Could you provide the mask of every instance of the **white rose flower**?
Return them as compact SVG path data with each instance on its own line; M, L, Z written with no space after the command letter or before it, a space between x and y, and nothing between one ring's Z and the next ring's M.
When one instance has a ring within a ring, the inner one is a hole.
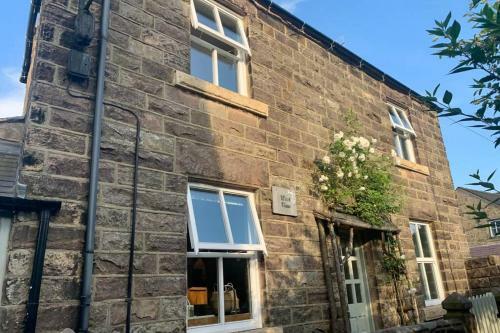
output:
M319 179L319 182L325 182L329 180L328 176L324 175L321 175Z
M363 178L366 180L367 178L368 180L368 176L366 174Z
M343 152L339 152L338 156L341 158L343 158L347 155Z
M323 163L328 164L332 163L331 162L331 160L329 156L327 155L325 155L322 159Z
M343 170L339 170L336 174L338 178L343 178L344 174L342 171Z
M349 159L349 161L354 162L355 161L355 157L354 156L350 156Z
M360 137L359 139L358 137L359 144L361 147L366 149L367 148L370 146L370 142L365 138L364 137Z
M350 178L352 175L352 173L350 172L346 175Z
M406 258L404 254L399 257L403 260L407 259Z
M354 144L355 143L350 140L346 140L345 139L344 144L348 149L351 149L353 146Z
M374 153L375 151L375 149L374 148L370 148L369 151L369 153Z
M367 188L363 187L360 187L359 190L361 191L363 191Z
M341 130L340 132L334 134L334 141L337 141L343 138L344 134Z
M365 161L366 158L364 154L360 154L358 158L360 161Z
M326 185L321 185L320 190L323 191L327 191L328 190L328 186Z

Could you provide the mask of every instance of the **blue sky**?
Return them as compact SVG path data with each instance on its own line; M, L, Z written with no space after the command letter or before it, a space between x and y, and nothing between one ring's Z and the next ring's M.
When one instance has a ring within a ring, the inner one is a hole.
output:
M370 0L343 1L337 0L278 0L281 5L299 17L382 70L419 92L432 88L438 83L455 93L454 101L466 109L472 93L467 87L470 83L470 76L446 75L454 63L431 55L431 39L424 30L433 27L434 18L443 19L450 10L461 22L465 22L462 16L466 9L468 1L446 0L425 0L413 1L391 0L376 1ZM24 85L17 83L23 59L25 32L30 1L26 0L6 1L0 13L0 40L2 44L0 55L0 118L20 114L24 91ZM495 150L487 135L483 132L462 127L447 119L441 119L441 125L455 186L462 186L470 181L468 174L479 168L486 175L500 165L500 149ZM500 176L497 175L495 184L500 185Z

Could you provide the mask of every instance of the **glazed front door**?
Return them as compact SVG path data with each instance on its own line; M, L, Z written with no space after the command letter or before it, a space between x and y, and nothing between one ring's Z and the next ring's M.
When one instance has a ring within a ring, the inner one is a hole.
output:
M366 285L366 274L364 270L364 265L362 261L361 252L360 248L355 248L344 267L345 281L347 292L348 305L350 314L351 332L354 333L366 333L371 332L370 303Z

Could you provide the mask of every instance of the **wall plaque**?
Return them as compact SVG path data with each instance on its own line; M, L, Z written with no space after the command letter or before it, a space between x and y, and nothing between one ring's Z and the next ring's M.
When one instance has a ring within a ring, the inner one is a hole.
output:
M272 199L273 197L272 203L273 213L283 215L294 216L294 217L298 216L297 211L296 196L295 191L285 188L273 186L272 189Z

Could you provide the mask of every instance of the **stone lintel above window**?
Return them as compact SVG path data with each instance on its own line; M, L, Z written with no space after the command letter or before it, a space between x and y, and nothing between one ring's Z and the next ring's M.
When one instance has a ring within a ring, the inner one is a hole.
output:
M430 175L430 172L428 167L423 165L406 160L396 156L397 157L394 157L395 161L395 165L400 168L401 168L415 172L428 176Z
M203 96L234 107L251 112L263 117L268 117L269 108L267 104L221 87L206 81L197 78L181 71L175 71L174 80L173 84L199 94Z

